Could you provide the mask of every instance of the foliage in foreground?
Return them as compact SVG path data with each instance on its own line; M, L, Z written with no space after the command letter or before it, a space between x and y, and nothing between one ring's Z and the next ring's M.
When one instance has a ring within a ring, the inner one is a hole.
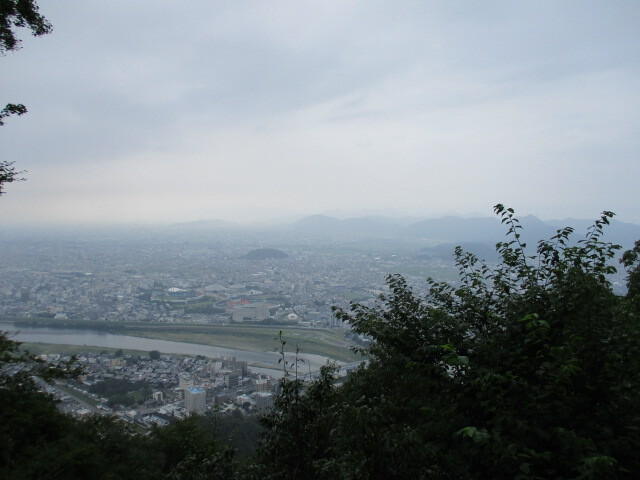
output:
M508 229L508 240L496 245L502 261L495 269L458 248L455 255L460 274L459 286L431 281L427 298L417 298L400 275L388 277L390 291L374 308L353 304L350 311L336 310L338 317L350 323L355 331L373 337L369 363L355 372L342 386L334 386L330 368L325 370L322 379L302 394L300 382L287 381L275 411L264 420L268 430L257 457L255 478L293 479L298 478L338 479L491 478L538 479L634 478L640 468L640 333L637 289L639 244L622 258L629 271L629 293L626 298L614 296L606 276L615 270L611 263L618 247L602 241L601 236L613 213L605 212L582 241L570 244L571 228L562 229L548 241L539 241L535 254L528 254L512 210L499 205L495 209Z
M98 479L141 479L148 478L225 480L233 477L235 469L234 452L220 443L213 428L205 428L200 418L192 417L163 428L156 428L147 435L142 434L132 426L112 417L91 416L86 420L77 420L59 411L53 396L39 391L35 378L50 380L57 378L76 376L79 372L73 362L52 366L25 352L4 333L0 332L0 446L0 478L14 480L67 478Z
M17 29L26 28L35 36L40 36L50 33L52 26L39 12L39 7L34 0L0 0L0 57L7 52L18 50L21 42L17 34ZM16 171L12 161L0 160L0 195L4 194L4 184L20 181L19 175L24 172ZM13 115L19 116L24 115L27 111L26 107L21 104L8 103L0 111L0 126L5 125L5 119Z
M143 436L127 425L106 417L79 422L57 411L51 397L37 391L32 375L49 376L73 374L69 366L48 368L20 352L14 342L0 334L0 442L0 478L38 478L305 479L546 479L633 478L640 469L640 302L640 241L620 259L628 272L628 295L614 296L607 275L615 271L611 263L618 248L602 241L602 233L612 214L606 211L582 240L571 244L571 228L561 229L551 240L538 242L535 255L524 244L513 211L498 205L496 211L508 228L508 240L496 245L502 261L494 268L458 248L455 253L461 280L455 285L432 281L426 298L417 298L400 275L388 277L389 292L374 308L353 303L349 311L336 309L337 316L373 339L368 362L341 384L336 382L334 366L323 367L320 379L306 386L297 378L283 380L274 411L262 419L264 435L253 458L240 464L213 432L194 417ZM18 362L30 368L8 374Z
M198 417L191 417L162 428L156 428L147 435L141 433L129 424L112 417L92 416L85 420L77 420L59 411L50 397L35 390L0 388L0 443L4 446L0 451L0 479L51 479L55 478L102 479L144 479L148 478L225 480L233 478L236 467L233 450L220 444L212 429L203 428Z

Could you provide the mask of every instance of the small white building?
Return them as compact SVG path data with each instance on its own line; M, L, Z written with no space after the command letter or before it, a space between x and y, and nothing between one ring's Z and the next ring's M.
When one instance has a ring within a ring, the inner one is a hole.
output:
M232 320L239 323L247 321L260 321L269 317L269 306L265 303L250 303L249 304L237 305L233 307Z

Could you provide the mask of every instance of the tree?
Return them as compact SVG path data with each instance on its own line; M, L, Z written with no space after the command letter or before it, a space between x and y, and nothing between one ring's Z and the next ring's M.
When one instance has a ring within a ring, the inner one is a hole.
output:
M0 0L0 56L9 51L14 51L20 49L20 40L17 36L16 29L21 28L27 28L35 36L40 36L51 32L52 26L39 12L39 8L34 0ZM19 176L22 172L16 171L12 162L0 161L0 196L4 193L3 184L21 180ZM19 104L8 103L0 112L0 126L4 125L5 119L12 115L20 116L27 112L26 106Z
M635 242L634 248L624 253L620 261L628 271L627 285L628 287L627 298L636 298L640 299L640 240Z
M20 104L7 104L0 112L0 126L4 126L4 119L12 115L16 115L20 116L28 112L25 106Z
M57 409L56 402L52 396L39 390L36 376L44 380L78 375L79 371L72 362L55 365L50 365L22 350L18 342L12 340L4 333L0 333L0 456L0 479L77 478L118 479L162 478L181 479L233 479L236 468L233 451L220 445L215 436L214 428L205 428L199 417L191 417L164 428L155 428L148 435L140 433L131 425L113 417L91 416L85 420L77 420ZM117 387L120 382L111 382Z
M500 478L539 479L633 478L640 469L640 416L636 411L640 396L640 319L637 293L618 298L612 291L607 275L616 271L611 262L619 247L602 240L603 231L613 214L605 211L581 241L571 244L572 228L561 229L549 240L539 241L534 252L525 244L514 211L498 204L494 209L508 229L508 239L496 245L501 260L495 267L458 248L454 251L460 279L455 285L430 280L427 296L419 299L399 274L388 277L389 294L381 297L376 307L352 304L349 310L335 309L336 316L352 325L353 331L373 338L367 365L359 368L342 386L333 385L327 374L319 381L327 388L308 387L310 394L284 396L268 420L264 443L259 447L259 472L275 472L268 478L288 478L286 464L309 475L305 478L350 479L460 478L477 479ZM289 454L284 447L269 455L277 445L289 446L293 426L304 433L296 449ZM638 248L622 257L634 278ZM309 407L319 407L312 416Z
M335 378L335 366L328 365L321 368L321 379L311 384L303 393L303 382L297 378L284 378L281 382L281 394L276 398L273 412L261 418L261 423L264 428L264 433L256 453L256 460L253 473L255 478L272 478L294 480L302 478L322 478L319 464L325 461L328 454L332 451L330 430L336 426L332 421L335 417L333 413L336 392L332 385Z
M39 8L37 4L34 0L2 0L0 7L0 53L3 54L8 51L13 51L20 48L20 41L17 37L15 30L17 28L28 28L34 36L39 36L50 33L52 28L51 24L39 13Z
M157 350L153 350L149 352L149 356L152 360L156 360L160 359L161 355L159 351Z
M24 172L17 172L13 166L14 162L10 162L0 161L0 197L4 192L3 184L10 183L15 181L19 181L22 179L18 176Z
M215 434L214 428L204 429L202 423L202 417L192 416L165 427L157 427L153 429L151 436L151 442L152 451L159 452L162 459L162 470L167 479L228 480L233 478L235 470L233 449L220 446Z
M52 397L40 391L36 382L34 376L46 381L56 378L74 376L80 373L73 362L51 365L21 349L19 343L10 339L6 333L0 331L0 443L4 446L0 451L0 478L30 478L29 474L24 472L38 465L42 467L41 459L43 454L40 450L43 445L47 445L47 452L53 457L58 457L63 454L69 456L68 443L71 437L72 422L69 418L58 411Z

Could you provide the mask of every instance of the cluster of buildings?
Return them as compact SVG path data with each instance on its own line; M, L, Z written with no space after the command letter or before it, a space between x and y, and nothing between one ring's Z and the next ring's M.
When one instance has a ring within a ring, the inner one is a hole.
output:
M216 240L178 236L170 238L134 234L113 238L107 236L23 239L14 242L0 237L0 318L40 318L135 322L245 323L249 322L286 323L312 327L345 328L332 314L331 306L347 307L351 301L371 303L386 290L386 275L412 267L407 280L416 284L431 273L450 269L451 265L436 259L420 261L429 272L416 270L416 260L409 251L404 254L367 253L332 243L273 241L264 236L220 238ZM88 353L78 357L86 372L79 383L54 386L56 394L62 399L61 406L78 415L96 412L118 415L141 424L160 423L195 412L221 411L264 412L270 408L279 383L267 375L249 372L245 364L233 359L212 360L163 356L157 358ZM114 405L90 392L91 385L110 378L135 383L147 382L153 391L141 402L129 407ZM287 258L247 259L248 252L264 244L282 245Z
M76 381L60 381L53 385L44 387L59 398L61 408L78 417L94 413L119 416L125 420L145 426L152 424L166 425L174 418L183 418L194 413L203 414L210 412L228 413L238 411L244 414L267 413L273 405L274 397L279 388L279 382L272 376L250 372L245 362L232 358L211 359L165 355L153 359L149 356L116 355L104 352L78 355L77 360L85 372ZM148 396L133 404L118 404L93 392L92 385L113 379L129 382L132 391L143 385L150 387ZM53 354L43 356L47 361L56 362L70 360L66 355Z
M244 258L250 247L239 241L214 245L184 242L87 240L74 242L19 242L4 244L0 250L0 316L119 321L195 322L206 323L281 321L317 327L334 327L340 325L332 316L331 305L347 307L350 301L371 302L386 289L385 280L388 273L401 272L409 266L416 269L416 259L410 256L334 253L303 246L287 248L288 258L268 259L253 261ZM436 258L423 265L437 272L452 266ZM416 271L415 283L423 282L427 275Z

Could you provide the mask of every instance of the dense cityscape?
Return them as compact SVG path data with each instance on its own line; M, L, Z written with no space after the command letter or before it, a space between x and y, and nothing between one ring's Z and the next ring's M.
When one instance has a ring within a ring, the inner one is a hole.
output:
M333 315L332 306L347 308L352 300L372 307L379 296L387 292L386 278L389 273L403 273L416 293L423 295L428 275L440 281L455 278L456 269L450 248L433 249L428 239L372 238L313 238L270 232L211 230L146 232L142 229L98 234L60 234L44 238L3 238L0 253L0 316L4 321L38 319L38 326L62 326L64 321L87 322L94 328L101 324L146 324L220 326L230 325L285 326L343 332L346 348L350 344L367 345L368 337L352 334L348 322L341 322ZM45 388L61 400L59 407L79 417L94 413L117 416L142 427L164 423L196 413L216 412L249 415L270 410L282 375L266 370L256 374L243 359L206 357L94 349L85 351L78 346L83 375L74 381L60 381ZM69 361L70 355L49 350L41 356L49 362ZM477 243L475 247L492 260L490 244ZM115 388L111 395L99 395L97 384ZM614 285L624 283L620 275L612 277Z
M291 322L309 326L337 326L331 315L331 305L346 306L353 300L368 302L384 291L386 274L405 272L417 288L424 287L426 275L449 278L454 270L451 258L426 257L416 248L390 247L332 253L304 245L295 245L282 248L287 258L248 259L246 254L254 250L250 244L226 243L207 244L172 241L148 243L95 240L59 242L5 242L0 253L0 315L11 317L32 317L113 321L195 322L210 323L274 320Z
M254 1L126 2L0 0L0 62L4 65L0 128L0 479L331 480L637 479L640 466L640 213L638 202L640 106L640 4L637 0L542 2L258 2Z
M214 325L241 324L272 324L343 331L349 336L349 325L336 320L331 309L333 305L347 307L352 300L370 304L385 290L386 274L411 267L417 272L408 278L424 287L424 274L432 272L451 275L453 265L452 260L424 255L415 246L402 244L371 247L364 243L331 242L286 244L280 248L263 248L253 240L244 238L219 241L135 238L4 241L0 254L0 316L5 319L39 319L45 325L65 320L101 322L125 322ZM153 424L162 425L194 413L216 412L249 415L268 411L278 390L280 375L253 372L246 362L230 358L211 358L160 354L157 350L148 355L111 350L83 352L80 346L77 361L84 371L78 379L61 381L43 387L60 400L59 408L81 418L90 414L113 415L144 428ZM70 360L70 354L46 353L40 357L52 363ZM95 389L100 385L117 385L119 394L108 396L98 394ZM354 337L361 345L367 339Z
M271 376L250 372L247 363L231 358L211 359L163 355L152 351L148 357L119 353L90 353L78 355L77 362L83 369L83 374L73 381L61 381L43 388L60 400L60 408L79 418L92 414L115 415L128 422L133 422L148 428L151 424L166 425L173 420L183 418L193 413L203 414L210 412L230 413L238 410L244 415L255 413L265 413L273 406L273 396L279 382ZM71 360L69 355L51 354L41 356L44 360L54 363ZM101 383L105 385L102 390L96 389Z

